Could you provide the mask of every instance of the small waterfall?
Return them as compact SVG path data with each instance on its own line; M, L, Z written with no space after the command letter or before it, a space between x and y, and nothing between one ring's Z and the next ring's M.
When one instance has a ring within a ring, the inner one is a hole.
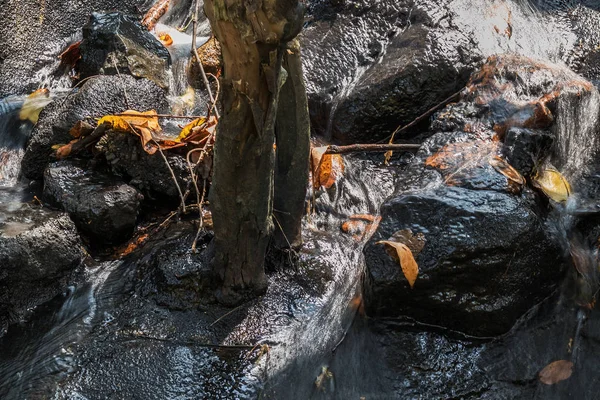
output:
M596 157L600 148L600 138L598 134L598 124L600 113L600 94L596 88L592 87L589 92L584 90L564 92L559 99L557 107L555 127L556 143L556 164L571 181L575 182L585 171L588 166L597 162Z

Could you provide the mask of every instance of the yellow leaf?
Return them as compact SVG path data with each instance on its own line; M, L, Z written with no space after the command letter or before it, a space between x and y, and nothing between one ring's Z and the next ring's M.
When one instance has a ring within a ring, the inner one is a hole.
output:
M571 193L571 189L570 185L564 176L560 172L553 168L548 168L539 171L533 179L532 182L534 186L540 189L551 199L557 202L563 202L567 200Z
M173 44L173 40L171 36L168 33L164 32L159 32L157 35L162 44L167 47Z
M551 385L567 379L572 375L573 364L571 361L563 360L559 360L551 363L544 368L539 374L540 383L541 382L547 385Z
M194 120L186 125L181 131L177 139L175 139L175 142L182 143L180 142L185 142L188 137L192 132L193 128L198 127L206 123L206 119L205 117L201 117Z
M403 273L411 288L413 288L419 272L418 264L416 262L410 249L404 244L391 241L380 241L376 244L384 244L388 250L392 250L391 256L399 263Z
M38 89L29 95L25 100L20 110L19 115L20 120L30 120L34 124L36 124L39 118L39 115L43 108L49 104L52 100L49 96L49 89Z
M140 112L133 110L128 110L118 115L108 115L101 118L98 122L98 126L105 123L109 123L114 131L115 130L134 134L140 137L143 148L148 154L153 154L157 151L156 146L149 145L153 138L153 134L161 131L156 110L151 110L144 112Z

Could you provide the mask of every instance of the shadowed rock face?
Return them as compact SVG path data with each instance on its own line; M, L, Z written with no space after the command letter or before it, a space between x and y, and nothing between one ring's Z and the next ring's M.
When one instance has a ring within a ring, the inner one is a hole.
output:
M77 121L92 117L101 117L105 115L124 111L128 109L165 111L168 107L166 98L162 89L146 79L137 79L123 74L122 76L102 76L90 79L74 94L63 100L56 101L45 108L42 112L26 149L22 164L22 174L28 179L41 179L46 166L52 159L52 146L56 144L67 143L72 139L68 132Z
M71 275L83 258L82 244L74 224L66 214L57 213L16 236L0 236L0 327L12 320L20 318L28 309L32 309L62 292Z
M68 160L51 164L46 170L44 176L44 199L54 205L69 213L79 229L92 237L94 241L102 243L117 243L130 237L132 233L136 223L142 197L140 193L132 187L100 173L83 169Z

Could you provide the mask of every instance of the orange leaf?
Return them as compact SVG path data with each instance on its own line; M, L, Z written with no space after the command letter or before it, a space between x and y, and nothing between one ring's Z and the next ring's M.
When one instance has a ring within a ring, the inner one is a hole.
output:
M85 122L80 120L70 129L69 134L75 138L79 138L86 135L91 133L94 129L92 126Z
M56 150L56 154L57 158L61 159L65 158L69 156L72 150L72 143L70 143L63 146L62 146Z
M338 180L342 176L345 169L342 156L339 154L325 154L321 160L321 164L319 168L319 181L320 185L327 189L331 188Z
M544 368L539 374L540 383L541 382L547 385L552 385L561 381L568 379L572 374L573 364L571 361L563 360L559 360L551 363Z
M384 244L387 250L391 250L391 254L394 259L399 262L401 269L411 288L413 288L419 272L419 268L410 249L405 245L401 243L390 241L380 241L376 244Z
M109 123L114 130L131 133L140 136L143 148L148 154L153 154L157 151L156 147L150 144L153 140L153 134L162 131L159 123L157 114L155 110L151 110L144 112L140 112L133 110L128 110L118 115L108 115L103 117L98 121L98 125Z
M161 32L157 35L159 39L164 46L169 46L173 44L173 40L171 36L167 33L165 32Z

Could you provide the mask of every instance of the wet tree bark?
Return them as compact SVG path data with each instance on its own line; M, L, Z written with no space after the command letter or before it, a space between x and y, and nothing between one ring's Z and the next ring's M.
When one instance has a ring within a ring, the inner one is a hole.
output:
M288 44L288 50L284 55L283 67L287 73L287 78L281 90L275 130L277 144L274 198L274 216L276 224L273 244L279 248L297 248L302 244L301 229L301 221L305 208L306 184L309 178L310 132L309 113L305 82L303 76L299 41L295 40Z
M288 74L281 69L288 51L287 45L300 31L303 20L303 6L296 0L205 0L205 11L213 30L222 47L223 58L222 97L222 115L217 130L211 199L215 236L215 250L214 267L223 281L219 296L223 303L236 303L247 293L261 292L267 287L264 269L264 257L274 229L273 218L274 173L276 156L275 143L275 129L280 90ZM278 152L288 154L288 150L277 145Z

